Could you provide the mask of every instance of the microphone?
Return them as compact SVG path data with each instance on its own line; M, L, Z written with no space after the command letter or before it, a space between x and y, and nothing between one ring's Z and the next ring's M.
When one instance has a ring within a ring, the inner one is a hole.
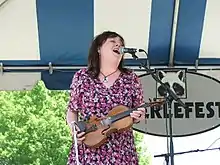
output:
M127 53L133 54L137 52L142 52L145 50L135 48L131 48L121 47L119 50L120 54L124 54Z

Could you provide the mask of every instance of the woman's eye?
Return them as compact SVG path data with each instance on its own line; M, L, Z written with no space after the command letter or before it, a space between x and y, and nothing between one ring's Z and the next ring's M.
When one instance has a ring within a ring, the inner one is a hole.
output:
M115 43L118 41L112 40L110 40L110 42ZM123 46L123 44L122 43L118 43L118 45Z

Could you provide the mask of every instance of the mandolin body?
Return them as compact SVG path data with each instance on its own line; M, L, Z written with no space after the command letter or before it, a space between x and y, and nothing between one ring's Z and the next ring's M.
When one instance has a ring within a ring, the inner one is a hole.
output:
M130 116L130 113L139 108L144 108L158 105L161 106L166 101L153 101L155 102L145 103L143 104L138 107L131 109L125 106L121 105L117 106L110 110L107 116L102 118L98 118L95 116L91 116L89 120L85 122L86 121L82 121L78 122L78 126L81 132L85 132L85 138L83 142L87 147L93 148L97 148L104 144L107 140L110 135L115 132L121 132L127 130L131 128L133 124L133 120Z
M90 117L90 118L86 123L86 128L85 132L86 132L85 136L85 140L83 142L86 146L90 147L95 148L99 147L105 143L106 143L108 136L115 132L119 132L124 131L128 129L132 126L133 122L133 119L129 116L131 115L122 118L122 119L115 121L112 123L108 125L105 125L101 124L101 120L106 118L115 116L116 115L124 112L128 110L129 109L125 106L120 105L115 107L110 111L109 112L107 116L103 118L98 118L95 116ZM88 132L86 130L87 130L93 126L95 125L98 128Z

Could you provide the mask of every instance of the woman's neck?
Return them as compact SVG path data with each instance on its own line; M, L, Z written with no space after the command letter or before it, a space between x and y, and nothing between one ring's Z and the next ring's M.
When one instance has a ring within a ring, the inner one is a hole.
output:
M100 70L103 74L107 75L117 70L118 70L118 66L116 65L112 65L104 64L100 66Z

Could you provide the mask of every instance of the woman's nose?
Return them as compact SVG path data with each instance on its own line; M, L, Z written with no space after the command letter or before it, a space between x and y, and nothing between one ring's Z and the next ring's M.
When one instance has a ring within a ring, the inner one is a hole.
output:
M119 43L115 43L117 44L114 46L119 47L120 47L120 44Z

